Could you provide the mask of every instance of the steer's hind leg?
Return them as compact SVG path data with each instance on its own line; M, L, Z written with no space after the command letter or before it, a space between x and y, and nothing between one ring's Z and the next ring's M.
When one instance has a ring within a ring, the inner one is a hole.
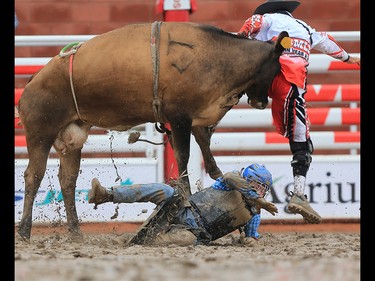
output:
M186 196L191 195L191 191L187 168L190 154L190 148L191 126L191 120L184 120L177 122L171 123L171 127L173 146L174 154L178 166L179 174L185 174L181 179L184 186L184 191Z
M27 140L27 144L29 155L29 162L26 169L24 173L25 187L25 194L22 217L17 230L18 234L26 241L30 240L32 224L32 214L34 202L37 192L40 186L42 180L45 174L48 156L53 142L53 138L49 138L46 136L40 138L34 136L32 139L31 135ZM48 143L48 139L50 140Z
M80 230L79 222L76 208L75 199L76 182L78 177L80 165L81 157L81 149L76 149L71 151L70 151L64 155L60 154L60 163L59 172L58 176L63 196L65 209L66 209L67 221L68 229L73 239L78 239L82 238L82 234Z

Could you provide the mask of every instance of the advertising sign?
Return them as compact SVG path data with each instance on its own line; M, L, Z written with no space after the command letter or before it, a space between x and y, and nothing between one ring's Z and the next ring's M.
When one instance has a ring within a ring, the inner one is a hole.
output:
M164 7L163 7L165 11L170 10L189 10L191 9L191 5L190 0L164 0Z
M111 159L82 159L81 166L81 171L77 181L76 196L76 202L78 217L82 222L113 221L144 222L156 207L153 203L114 204L110 203L102 204L94 211L94 204L88 204L88 191L91 187L92 178L97 177L103 186L108 187L124 184L159 182L157 173L158 169L156 159L144 158L137 159L133 158ZM360 163L359 155L333 156L329 155L323 156L318 155L313 158L307 177L305 192L312 207L325 219L360 219ZM289 194L293 189L293 179L289 156L259 156L253 157L249 156L233 157L224 156L215 158L217 163L224 173L229 171L238 170L252 163L264 164L273 176L273 185L267 199L275 204L280 212L274 216L262 209L262 219L301 219L300 215L291 214L285 209L290 198ZM33 212L33 222L48 223L56 221L66 221L66 217L62 194L58 180L58 162L55 158L48 161L48 169L36 196ZM22 213L24 198L24 183L23 174L28 160L16 160L15 177L15 222L20 221ZM208 187L214 182L205 172L202 164L200 168L201 180L195 183L191 179L193 193L197 190L196 183L201 187Z

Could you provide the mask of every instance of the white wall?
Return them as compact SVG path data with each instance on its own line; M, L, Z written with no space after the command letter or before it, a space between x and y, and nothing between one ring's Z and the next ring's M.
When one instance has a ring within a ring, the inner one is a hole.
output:
M312 206L323 218L344 219L360 218L360 159L359 155L331 156L314 156L308 175L306 191L309 200L313 199ZM82 222L99 221L111 221L143 222L151 213L156 205L150 203L118 204L109 203L100 205L97 210L93 209L93 204L88 204L87 194L90 187L92 178L97 177L104 186L108 187L120 184L120 181L116 182L117 174L111 159L82 159L81 170L82 172L77 180L76 201L78 216ZM272 173L274 182L273 192L266 199L275 203L280 211L275 217L262 210L262 219L300 219L302 217L286 213L284 209L288 199L288 191L292 189L292 175L289 156L262 156L260 157L216 157L217 164L225 172L241 168L255 162L264 164ZM62 197L57 177L58 163L57 159L50 159L48 163L48 169L35 200L33 218L34 222L46 223L58 220L66 221L65 210L63 206ZM113 161L124 184L158 182L157 168L157 159L148 159L118 158ZM20 221L22 213L24 193L24 187L23 172L26 167L28 160L15 160L15 222ZM213 182L204 171L202 163L191 170L200 173L201 177L200 181L203 187L207 187ZM118 218L110 220L115 213L118 205ZM193 186L196 182L191 182Z

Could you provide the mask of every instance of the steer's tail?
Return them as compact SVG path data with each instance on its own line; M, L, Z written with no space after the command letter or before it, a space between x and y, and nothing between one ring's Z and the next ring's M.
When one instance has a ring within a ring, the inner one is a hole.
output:
M14 110L15 114L15 119L18 119L17 126L21 127L22 125L22 123L20 119L19 120L19 115L18 106L15 106L15 112Z
M22 126L22 123L20 119L18 118L20 118L19 115L18 104L17 106L16 104L14 113L15 115L15 119L19 119L17 123L15 124L18 126ZM34 73L29 79L27 82L27 84L30 83L31 80L39 73L41 69L40 69Z

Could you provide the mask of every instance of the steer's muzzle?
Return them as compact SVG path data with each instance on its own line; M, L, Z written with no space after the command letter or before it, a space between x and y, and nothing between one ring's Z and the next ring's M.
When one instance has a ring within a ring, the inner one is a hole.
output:
M267 107L268 103L268 97L267 99L260 101L258 101L254 99L248 99L248 104L250 104L253 108L260 109L265 109Z

